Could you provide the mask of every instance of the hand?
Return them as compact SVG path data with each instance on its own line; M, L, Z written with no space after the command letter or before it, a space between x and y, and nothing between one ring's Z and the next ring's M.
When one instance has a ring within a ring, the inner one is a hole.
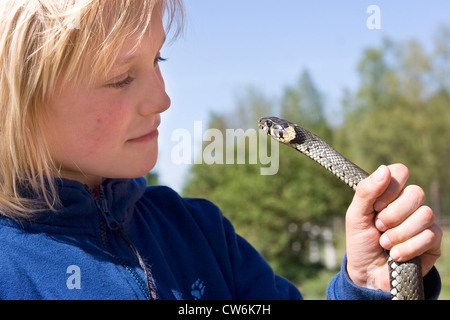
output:
M442 231L434 222L434 212L428 207L423 205L425 198L424 192L420 187L412 185L404 188L409 175L408 169L404 165L396 164L388 166L381 166L370 176L358 184L354 198L347 211L346 222L347 271L350 278L354 283L360 286L386 291L390 291L389 278L389 271L384 250L390 250L390 257L399 262L407 261L417 256L421 256L423 276L427 274L441 254L440 244L441 246Z

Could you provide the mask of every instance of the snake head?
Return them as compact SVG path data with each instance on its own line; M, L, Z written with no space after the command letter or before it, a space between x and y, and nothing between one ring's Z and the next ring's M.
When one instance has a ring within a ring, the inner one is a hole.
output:
M282 143L287 143L292 140L295 136L295 132L292 126L285 120L280 119L276 117L264 117L259 119L258 126L265 132L273 138L278 141Z
M270 128L272 127L273 123L269 117L263 117L265 118L260 118L258 122L258 126L265 132L270 135Z

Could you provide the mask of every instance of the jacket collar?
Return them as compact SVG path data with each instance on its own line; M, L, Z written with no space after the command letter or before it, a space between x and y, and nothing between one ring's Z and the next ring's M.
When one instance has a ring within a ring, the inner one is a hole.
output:
M56 212L49 211L36 214L26 221L20 221L19 224L24 227L38 228L43 231L54 231L61 230L61 233L73 232L76 233L84 232L89 230L98 229L99 221L101 214L97 205L98 197L85 185L79 182L72 180L58 178L54 180L59 194L61 205ZM102 196L106 202L110 214L121 224L126 224L131 218L134 211L135 205L145 192L146 186L146 182L145 178L139 178L135 179L105 179L100 187L103 189Z

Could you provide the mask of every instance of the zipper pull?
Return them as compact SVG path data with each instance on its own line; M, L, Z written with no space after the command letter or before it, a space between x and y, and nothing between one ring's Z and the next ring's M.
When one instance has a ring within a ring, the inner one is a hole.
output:
M105 197L103 187L99 185L99 199L96 199L96 203L97 207L104 218L107 224L108 228L114 231L119 231L120 229L120 225L114 217L114 216L110 214L110 212L108 208L108 203Z

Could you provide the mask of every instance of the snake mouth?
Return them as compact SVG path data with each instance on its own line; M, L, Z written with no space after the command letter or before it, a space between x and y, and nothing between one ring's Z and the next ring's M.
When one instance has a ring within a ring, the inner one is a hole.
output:
M269 128L271 125L271 121L269 119L265 118L260 118L258 122L258 125L260 128L261 129L267 133L268 133L269 129Z
M259 119L258 124L260 128L274 139L282 143L286 144L295 138L295 131L293 127L283 125L282 120L278 118L274 117L264 117Z
M279 135L280 132L282 137L282 129L284 128L272 120L276 118L272 117L264 117L260 119L259 118L258 124L261 129L268 134L278 139Z

